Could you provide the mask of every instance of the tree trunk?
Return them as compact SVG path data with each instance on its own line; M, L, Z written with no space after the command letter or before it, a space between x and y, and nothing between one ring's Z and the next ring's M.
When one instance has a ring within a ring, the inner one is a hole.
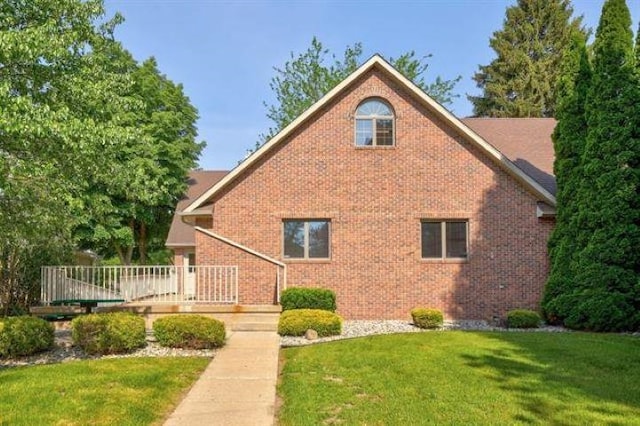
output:
M114 243L114 247L117 253L121 264L126 265L128 265L128 263L126 263L125 253L124 252L122 246L121 246L115 242Z
M146 224L142 221L140 224L139 241L138 240L139 253L139 263L142 265L146 265L147 261L147 235Z

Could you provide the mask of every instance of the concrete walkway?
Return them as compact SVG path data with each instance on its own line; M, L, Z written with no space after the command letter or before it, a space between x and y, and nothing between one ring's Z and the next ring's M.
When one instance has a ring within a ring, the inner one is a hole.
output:
M165 423L166 426L182 425L246 425L257 426L274 424L279 345L280 339L276 332L235 331L231 333L225 345L218 353L174 412Z

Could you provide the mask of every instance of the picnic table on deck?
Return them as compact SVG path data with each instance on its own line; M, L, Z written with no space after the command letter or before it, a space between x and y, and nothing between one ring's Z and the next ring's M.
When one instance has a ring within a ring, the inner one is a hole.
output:
M123 299L61 299L50 302L50 305L55 306L79 306L85 308L85 313L88 314L92 313L92 309L98 306L99 303L123 303L126 301Z

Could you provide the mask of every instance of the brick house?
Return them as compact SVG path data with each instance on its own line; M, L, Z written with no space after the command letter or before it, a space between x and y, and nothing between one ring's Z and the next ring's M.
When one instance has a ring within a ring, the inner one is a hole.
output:
M546 243L554 223L555 183L552 173L553 151L550 136L556 122L551 119L458 119L378 56L373 57L231 172L194 172L187 197L180 203L166 245L175 251L175 264L238 265L238 304L276 304L280 290L286 286L321 286L336 291L339 314L350 319L405 319L416 305L441 308L447 318L494 320L514 308L537 309L548 270Z

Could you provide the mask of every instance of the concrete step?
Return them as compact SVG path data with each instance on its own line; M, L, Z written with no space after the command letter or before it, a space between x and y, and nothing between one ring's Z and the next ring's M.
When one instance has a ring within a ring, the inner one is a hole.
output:
M218 314L215 316L224 321L227 328L232 331L277 331L277 326L280 314L278 313L236 313L232 314Z
M255 332L264 331L277 331L277 323L262 323L244 322L240 322L242 323L231 324L230 328L232 332L233 331L246 331L251 332L251 331Z

